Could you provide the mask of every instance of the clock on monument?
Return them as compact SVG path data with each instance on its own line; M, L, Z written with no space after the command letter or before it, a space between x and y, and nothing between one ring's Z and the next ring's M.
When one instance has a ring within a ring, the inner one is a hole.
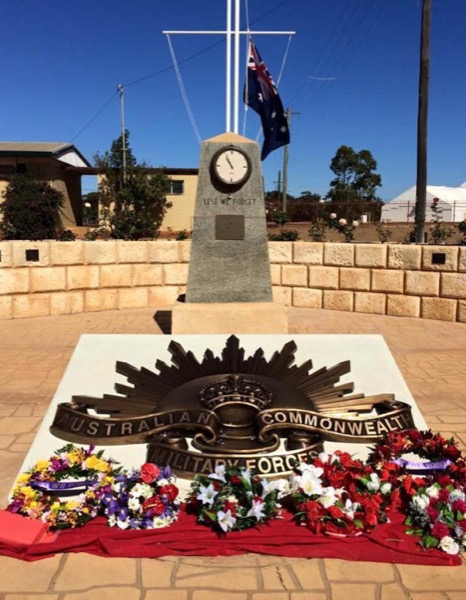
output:
M220 191L230 192L239 190L249 179L252 170L251 161L248 155L241 149L235 146L231 145L218 149L213 156L210 163L210 172L213 185Z

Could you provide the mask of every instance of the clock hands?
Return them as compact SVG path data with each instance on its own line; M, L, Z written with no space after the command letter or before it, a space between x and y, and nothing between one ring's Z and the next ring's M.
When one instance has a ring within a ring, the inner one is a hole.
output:
M229 190L236 189L240 189L248 180L251 173L251 166L249 158L245 152L238 148L224 147L216 151L212 157L210 169L216 181L222 186Z

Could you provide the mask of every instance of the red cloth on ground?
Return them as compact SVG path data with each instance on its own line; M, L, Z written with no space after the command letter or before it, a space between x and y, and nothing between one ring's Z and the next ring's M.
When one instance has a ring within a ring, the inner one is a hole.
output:
M178 521L171 526L163 529L144 531L127 531L108 527L104 518L100 517L81 528L61 531L56 539L49 543L33 544L29 546L14 545L0 542L0 554L29 561L37 560L59 553L84 552L107 557L141 557L156 558L169 555L184 556L227 556L250 553L289 557L312 558L338 558L347 560L429 565L461 565L461 558L457 555L450 555L435 549L426 550L420 547L417 537L405 535L404 516L397 512L390 514L391 523L380 525L370 533L355 537L334 537L323 535L313 535L306 527L297 525L289 512L284 511L282 519L277 519L253 529L221 535L214 533L210 528L196 524L194 516L182 513Z

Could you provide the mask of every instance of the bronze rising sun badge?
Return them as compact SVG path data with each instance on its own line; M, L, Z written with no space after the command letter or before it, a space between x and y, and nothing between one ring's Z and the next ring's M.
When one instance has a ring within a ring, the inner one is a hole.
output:
M299 366L295 364L296 343L291 340L267 360L261 347L247 357L237 337L230 335L220 357L207 348L201 361L175 341L170 342L171 365L157 359L155 366L158 372L117 361L116 371L126 377L129 385L115 384L116 395L105 395L101 398L73 395L72 402L59 404L50 431L57 437L74 442L102 445L148 444L148 461L163 465L169 464L179 475L190 477L197 473L210 473L220 464L250 468L268 476L288 474L295 462L322 451L324 441L372 443L389 431L414 427L410 405L396 400L392 393L369 396L353 393L354 383L340 383L340 377L350 371L350 360L313 371L312 361L308 360Z

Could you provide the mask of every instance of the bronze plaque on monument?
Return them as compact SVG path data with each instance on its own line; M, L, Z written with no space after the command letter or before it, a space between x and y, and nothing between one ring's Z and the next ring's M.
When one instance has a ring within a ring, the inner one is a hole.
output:
M216 215L215 220L215 240L244 240L245 232L245 220L243 215Z

